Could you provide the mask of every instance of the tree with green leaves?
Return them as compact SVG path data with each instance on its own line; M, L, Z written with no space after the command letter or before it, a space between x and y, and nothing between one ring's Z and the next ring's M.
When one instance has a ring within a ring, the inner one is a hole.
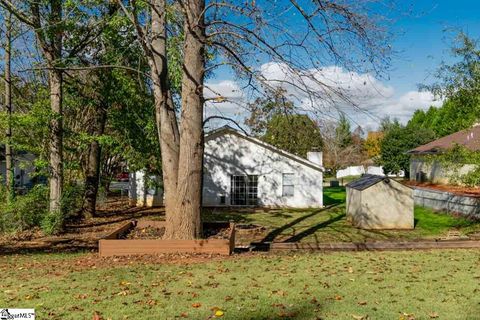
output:
M351 144L352 142L352 136L350 123L345 114L345 113L341 112L338 124L335 130L337 138L340 144L340 147L345 148Z
M79 2L71 1L64 2L59 0L39 1L20 1L0 0L0 5L14 15L17 20L27 26L35 37L44 63L39 69L47 71L50 96L49 136L48 141L49 148L48 159L49 189L50 193L49 210L52 215L58 215L60 220L63 215L62 208L62 200L64 184L64 99L65 71L72 68L71 65L99 34L107 22L104 15L98 13L103 11L105 7L94 1Z
M266 131L262 138L262 140L279 148L302 157L306 158L308 151L321 151L323 145L319 127L313 120L306 115L297 114L287 115L279 113L271 118L266 125Z
M249 111L249 116L245 119L245 123L249 128L252 134L253 135L259 137L265 135L268 125L274 116L286 116L291 115L295 112L293 102L288 100L285 96L285 90L281 89L277 89L270 95L266 97L258 97L252 102L248 104L247 108Z
M387 132L381 142L380 153L381 158L380 162L385 173L397 173L402 170L408 178L409 175L410 157L406 152L419 146L435 139L434 132L428 129L406 127L397 123L391 126Z
M477 41L473 39L461 31L456 37L451 49L451 55L454 60L453 63L442 62L434 75L437 81L431 84L421 85L420 88L431 92L438 98L444 99L443 105L438 108L432 107L426 112L420 110L415 113L408 125L428 128L434 131L438 137L444 136L469 127L480 120L480 49Z

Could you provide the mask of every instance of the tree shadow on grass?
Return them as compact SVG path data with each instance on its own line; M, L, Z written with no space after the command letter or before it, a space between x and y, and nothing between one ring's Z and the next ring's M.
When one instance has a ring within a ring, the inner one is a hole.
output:
M303 216L299 217L288 223L280 227L275 229L270 232L263 238L261 242L270 242L274 241L276 237L280 235L286 230L292 227L309 218L322 213L325 211L337 206L337 204L333 204L321 209L312 212Z
M335 216L330 218L330 219L320 223L305 230L283 241L284 242L297 242L308 236L313 234L319 230L328 226L331 224L341 220L345 218L346 214L345 213Z

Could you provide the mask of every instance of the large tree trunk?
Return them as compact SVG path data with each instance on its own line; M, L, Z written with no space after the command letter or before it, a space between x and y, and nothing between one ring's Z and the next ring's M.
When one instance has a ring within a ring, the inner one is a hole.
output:
M63 41L62 29L58 27L62 20L62 0L50 0L50 10L49 23L54 29L50 31L49 38L50 41L46 41L42 30L36 30L37 37L40 41L44 55L49 67L50 99L52 118L50 122L50 153L49 157L50 181L50 194L49 211L63 214L61 204L61 200L63 192L63 110L63 76L61 70L56 69L56 67L62 57L62 45ZM37 4L31 7L37 20L40 21L40 12Z
M153 83L153 90L155 101L155 106L156 122L161 150L164 193L165 200L166 220L170 221L175 214L175 199L177 184L179 152L179 145L180 141L179 134L178 125L168 82L168 71L166 45L166 13L165 0L155 0L152 6L152 34L151 47L149 61Z
M95 139L90 143L85 172L85 188L83 209L85 218L91 218L96 216L96 202L98 193L100 176L100 168L101 146L97 139L100 136L104 133L107 116L106 108L103 106L98 106L95 111L95 124L94 133Z
M201 236L201 222L200 218L201 204L203 145L203 107L204 103L203 92L203 87L205 68L205 35L204 12L205 4L203 0L192 0L183 2L185 14L184 34L185 32L183 74L182 85L182 106L179 163L174 212L167 216L165 237L177 239L193 239Z
M49 70L50 96L52 118L50 122L50 156L49 160L50 170L50 204L49 208L50 212L61 212L61 200L63 188L63 131L62 108L62 98L63 84L61 72L56 70Z
M12 200L14 195L14 172L11 141L12 143L12 111L11 72L11 64L12 28L11 13L6 13L5 16L6 38L5 53L5 103L8 120L7 118L6 140L5 151L6 171L5 180L7 195L7 201L9 204Z

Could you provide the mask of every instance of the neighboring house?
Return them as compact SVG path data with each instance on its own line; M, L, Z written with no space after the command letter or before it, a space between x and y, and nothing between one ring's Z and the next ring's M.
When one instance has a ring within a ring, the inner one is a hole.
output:
M354 226L365 229L412 229L414 226L414 205L413 190L399 182L384 176L365 174L360 178L346 185L347 203L347 218L351 221Z
M209 133L205 138L203 184L202 197L204 206L251 206L274 207L294 207L299 208L323 206L323 177L322 152L308 152L308 160L294 155L226 126Z
M30 153L21 151L19 152L15 152L14 157L14 178L15 188L23 189L24 188L28 189L32 187L34 183L32 180L31 174L36 170L33 163L36 158L36 156ZM6 169L5 152L5 148L2 144L0 147L0 183L5 184Z
M435 156L442 153L456 145L460 145L472 151L480 151L480 125L478 124L470 128L454 133L408 151L411 156L410 165L410 180L414 180L419 182L423 182L427 181L435 183L441 183L448 184L451 180L452 171L444 167L440 162L435 160ZM474 169L474 165L467 164L458 169L457 174L461 175L465 174Z
M129 186L129 201L130 205L135 206L144 207L142 206L151 207L159 206L163 205L163 193L161 189L158 185L160 184L160 180L157 176L153 175L148 175L143 171L136 171L138 172L129 173L128 188Z

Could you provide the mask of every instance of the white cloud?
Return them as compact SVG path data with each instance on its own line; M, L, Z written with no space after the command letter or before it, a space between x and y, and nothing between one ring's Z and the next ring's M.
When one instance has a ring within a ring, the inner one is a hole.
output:
M432 105L439 106L441 102L435 101L432 94L428 92L409 91L403 94L397 94L393 88L376 79L372 75L346 71L340 67L332 66L300 72L291 70L287 65L272 62L262 65L259 69L260 74L271 86L281 87L294 102L304 111L315 113L323 117L338 117L338 110L345 112L353 123L366 127L376 128L380 119L386 116L397 118L403 123L407 122L416 109L427 109ZM247 114L245 106L247 104L246 97L238 83L230 80L226 80L216 83L207 84L212 90L205 90L205 96L209 98L219 95L225 97L227 101L220 103L208 103L206 107L206 114L221 114L238 119L244 118Z
M231 80L223 80L223 81L212 83L207 83L204 90L204 95L207 100L205 107L205 112L204 117L207 118L214 115L231 118L237 120L243 119L248 114L245 106L247 102L244 94L242 90L236 82ZM225 123L225 121L219 120L211 120L207 125L207 129L217 127Z

